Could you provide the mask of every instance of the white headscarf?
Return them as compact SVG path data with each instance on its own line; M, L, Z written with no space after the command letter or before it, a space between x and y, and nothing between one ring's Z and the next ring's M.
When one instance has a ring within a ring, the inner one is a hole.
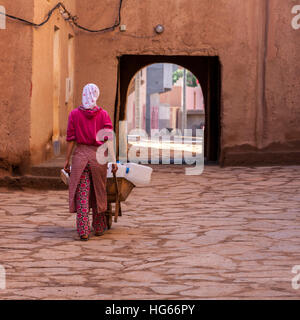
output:
M97 101L100 95L100 91L96 84L88 84L84 87L82 95L82 104L85 109L90 109L94 108L97 104Z

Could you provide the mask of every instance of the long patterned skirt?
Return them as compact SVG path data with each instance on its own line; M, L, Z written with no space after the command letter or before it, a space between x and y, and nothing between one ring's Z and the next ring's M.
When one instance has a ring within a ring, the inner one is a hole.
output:
M75 197L77 216L77 231L80 236L85 236L90 234L91 230L89 219L89 209L92 208L93 214L93 220L92 225L95 232L100 232L101 233L107 230L107 225L106 221L105 212L98 212L97 202L96 199L91 170L90 163L88 162L80 178L76 191Z
M107 164L99 164L97 160L97 147L93 146L83 145L78 144L74 152L72 159L72 168L70 177L69 192L69 209L71 213L77 213L76 202L76 192L82 176L87 164L89 164L91 174L92 174L93 185L95 193L98 212L103 212L107 210L107 196L106 191L107 169Z

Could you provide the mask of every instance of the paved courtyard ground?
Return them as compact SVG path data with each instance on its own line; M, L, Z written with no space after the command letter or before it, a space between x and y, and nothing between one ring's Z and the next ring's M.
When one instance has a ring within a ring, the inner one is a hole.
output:
M0 290L0 299L223 299L300 299L300 291L292 288L293 267L300 264L300 167L223 168L208 166L202 176L185 176L183 167L166 166L155 169L151 186L134 189L127 202L123 204L123 217L103 236L99 238L92 236L89 242L79 242L75 230L75 216L68 213L67 200L67 191L17 191L0 189L0 263L6 268L6 290Z

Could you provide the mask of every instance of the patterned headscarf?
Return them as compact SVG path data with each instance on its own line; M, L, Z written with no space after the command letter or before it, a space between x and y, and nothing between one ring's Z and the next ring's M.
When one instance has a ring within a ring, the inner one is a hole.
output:
M82 105L84 109L91 109L97 106L97 101L100 95L100 91L96 84L88 84L84 87L82 97Z

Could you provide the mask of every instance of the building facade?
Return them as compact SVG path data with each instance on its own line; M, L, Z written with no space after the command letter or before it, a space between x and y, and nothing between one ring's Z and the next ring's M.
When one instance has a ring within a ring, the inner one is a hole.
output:
M126 26L126 32L116 28L112 32L90 33L71 26L57 9L45 25L39 28L7 19L5 30L0 30L0 89L1 122L0 127L0 167L12 170L41 162L62 150L69 110L80 104L82 87L87 83L94 82L101 88L101 104L108 110L118 129L118 121L124 119L129 83L137 72L147 65L157 62L176 63L192 71L199 80L203 91L205 110L205 151L211 160L218 160L221 165L284 164L300 164L300 80L299 73L300 31L293 27L297 18L292 11L297 1L291 0L164 0L124 0L121 13L121 24ZM78 23L91 29L98 29L113 25L118 14L119 0L62 0L71 13L78 16ZM53 0L1 0L0 5L6 8L6 13L39 23L57 2ZM159 24L164 25L164 32L159 34L153 29Z

